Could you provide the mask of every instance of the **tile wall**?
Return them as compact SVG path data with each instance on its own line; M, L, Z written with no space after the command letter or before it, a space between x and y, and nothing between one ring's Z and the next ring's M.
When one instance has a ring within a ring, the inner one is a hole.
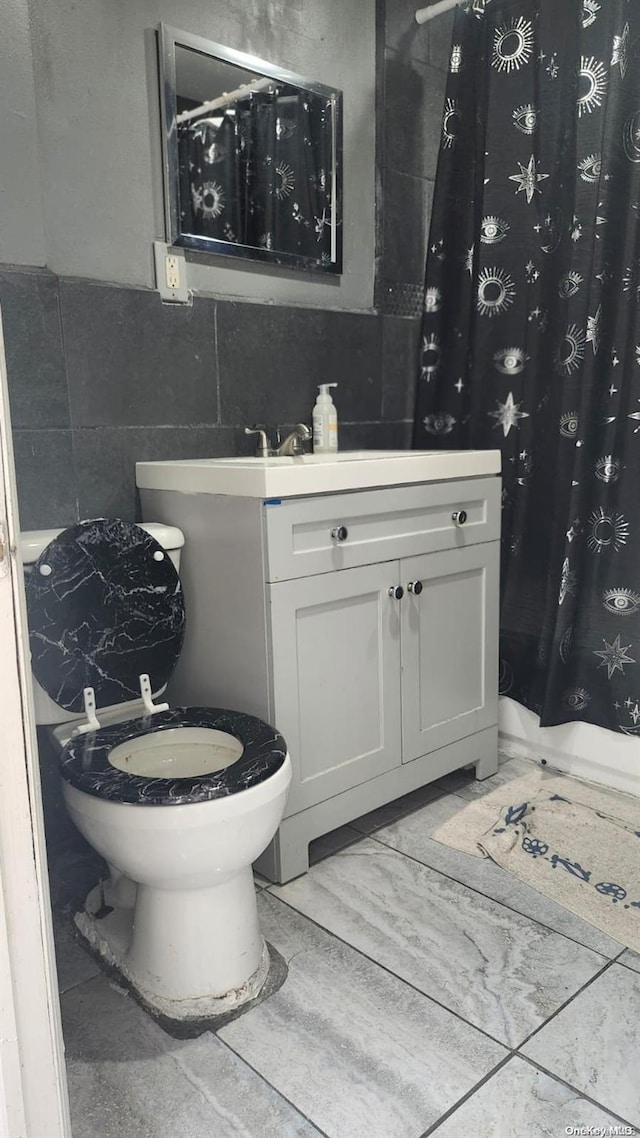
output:
M387 373L397 381L385 387L385 412L407 421L407 446L410 442L417 371L426 251L441 132L442 117L454 16L445 15L419 27L414 19L416 0L379 0L377 38L377 172L378 176L375 304L382 318L384 359L395 361L395 370L387 366Z
M254 442L244 436L243 427L255 423L287 426L310 419L318 382L337 381L341 447L400 447L410 445L425 254L452 26L447 16L419 29L414 20L415 0L378 0L377 137L378 194L376 311L354 312L198 297L190 307L163 305L154 291L57 277L48 271L18 266L0 267L0 292L6 347L22 529L67 525L87 516L117 515L134 521L139 515L134 473L135 460L251 454Z
M67 525L89 516L115 515L134 521L139 515L134 473L135 460L175 457L211 457L253 452L254 442L243 435L243 427L255 422L289 426L298 421L310 422L317 384L329 379L340 384L336 398L340 414L342 447L402 447L406 432L400 400L383 394L395 392L399 350L382 352L382 326L378 315L197 298L191 307L163 305L155 292L58 278L44 271L18 269L0 271L0 298L4 323L21 522L22 529Z

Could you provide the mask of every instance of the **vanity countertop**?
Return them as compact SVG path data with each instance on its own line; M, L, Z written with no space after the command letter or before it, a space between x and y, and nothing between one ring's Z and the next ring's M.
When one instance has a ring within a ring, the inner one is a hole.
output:
M172 490L184 493L205 493L268 499L291 497L495 475L501 471L501 452L497 450L420 451L416 450L363 450L339 452L331 455L303 455L298 457L236 458L142 462L136 463L136 481L139 488Z

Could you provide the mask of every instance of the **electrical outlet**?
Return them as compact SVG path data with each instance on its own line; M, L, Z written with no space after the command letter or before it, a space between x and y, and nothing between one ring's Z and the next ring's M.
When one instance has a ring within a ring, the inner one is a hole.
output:
M167 253L165 260L165 271L167 288L171 290L179 291L180 287L180 259L174 254Z
M187 285L187 264L184 251L161 241L153 241L156 279L156 286L162 300L171 303L192 304L192 298Z

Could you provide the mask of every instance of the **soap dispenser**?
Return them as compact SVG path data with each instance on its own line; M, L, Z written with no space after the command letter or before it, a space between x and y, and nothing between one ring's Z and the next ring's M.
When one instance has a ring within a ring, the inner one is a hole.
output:
M319 454L337 452L338 448L338 435L337 412L329 391L330 388L337 387L337 383L319 384L319 393L313 411L313 446L314 452Z

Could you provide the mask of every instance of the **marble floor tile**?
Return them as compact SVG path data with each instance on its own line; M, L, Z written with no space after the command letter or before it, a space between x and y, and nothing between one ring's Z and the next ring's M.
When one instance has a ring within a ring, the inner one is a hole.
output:
M473 780L456 792L469 801L481 797L500 786L506 785L514 779L530 773L540 765L529 759L515 757L500 763L497 773L484 780Z
M101 976L74 989L62 998L63 1026L66 1051L73 1138L270 1138L316 1138L318 1131L217 1038L207 1033L194 1040L176 1041L167 1035L126 995Z
M434 1138L461 1138L464 1134L474 1138L556 1138L571 1133L571 1127L604 1127L603 1133L607 1133L607 1128L618 1125L617 1119L601 1110L573 1090L515 1056L498 1071L444 1122L433 1131Z
M447 795L456 787L465 787L469 781L464 772L459 772L460 777L447 776L407 794L385 805L362 816L351 823L352 827L365 834L369 834L419 809L428 803Z
M626 950L616 963L622 964L631 969L637 972L640 972L640 954L630 950Z
M631 969L613 964L522 1048L523 1052L546 1069L640 1129L640 1080L638 1076L638 1062L640 1031L640 976Z
M353 821L351 825L363 835L369 835L386 826L406 816L411 811L400 804L402 800L398 799L366 814ZM424 804L420 803L415 809Z
M457 794L452 794L431 803L409 817L376 832L375 839L474 889L609 958L617 957L623 946L606 934L539 892L487 858L480 858L452 848L433 839L432 834L469 804Z
M293 907L499 1041L516 1047L605 965L605 958L374 840L367 838L312 869L307 875L281 887L273 887L272 892Z
M284 985L271 998L221 1029L218 1035L330 1138L418 1138L505 1056L504 1049L325 932L265 891L258 897L263 934L287 960L289 973ZM313 874L337 861L333 858L314 869Z
M101 973L101 969L97 963L82 946L74 935L71 923L71 917L55 914L53 920L54 940L59 992L62 994L71 988Z
M309 863L312 865L361 839L361 833L348 825L343 825L311 841L309 845Z

